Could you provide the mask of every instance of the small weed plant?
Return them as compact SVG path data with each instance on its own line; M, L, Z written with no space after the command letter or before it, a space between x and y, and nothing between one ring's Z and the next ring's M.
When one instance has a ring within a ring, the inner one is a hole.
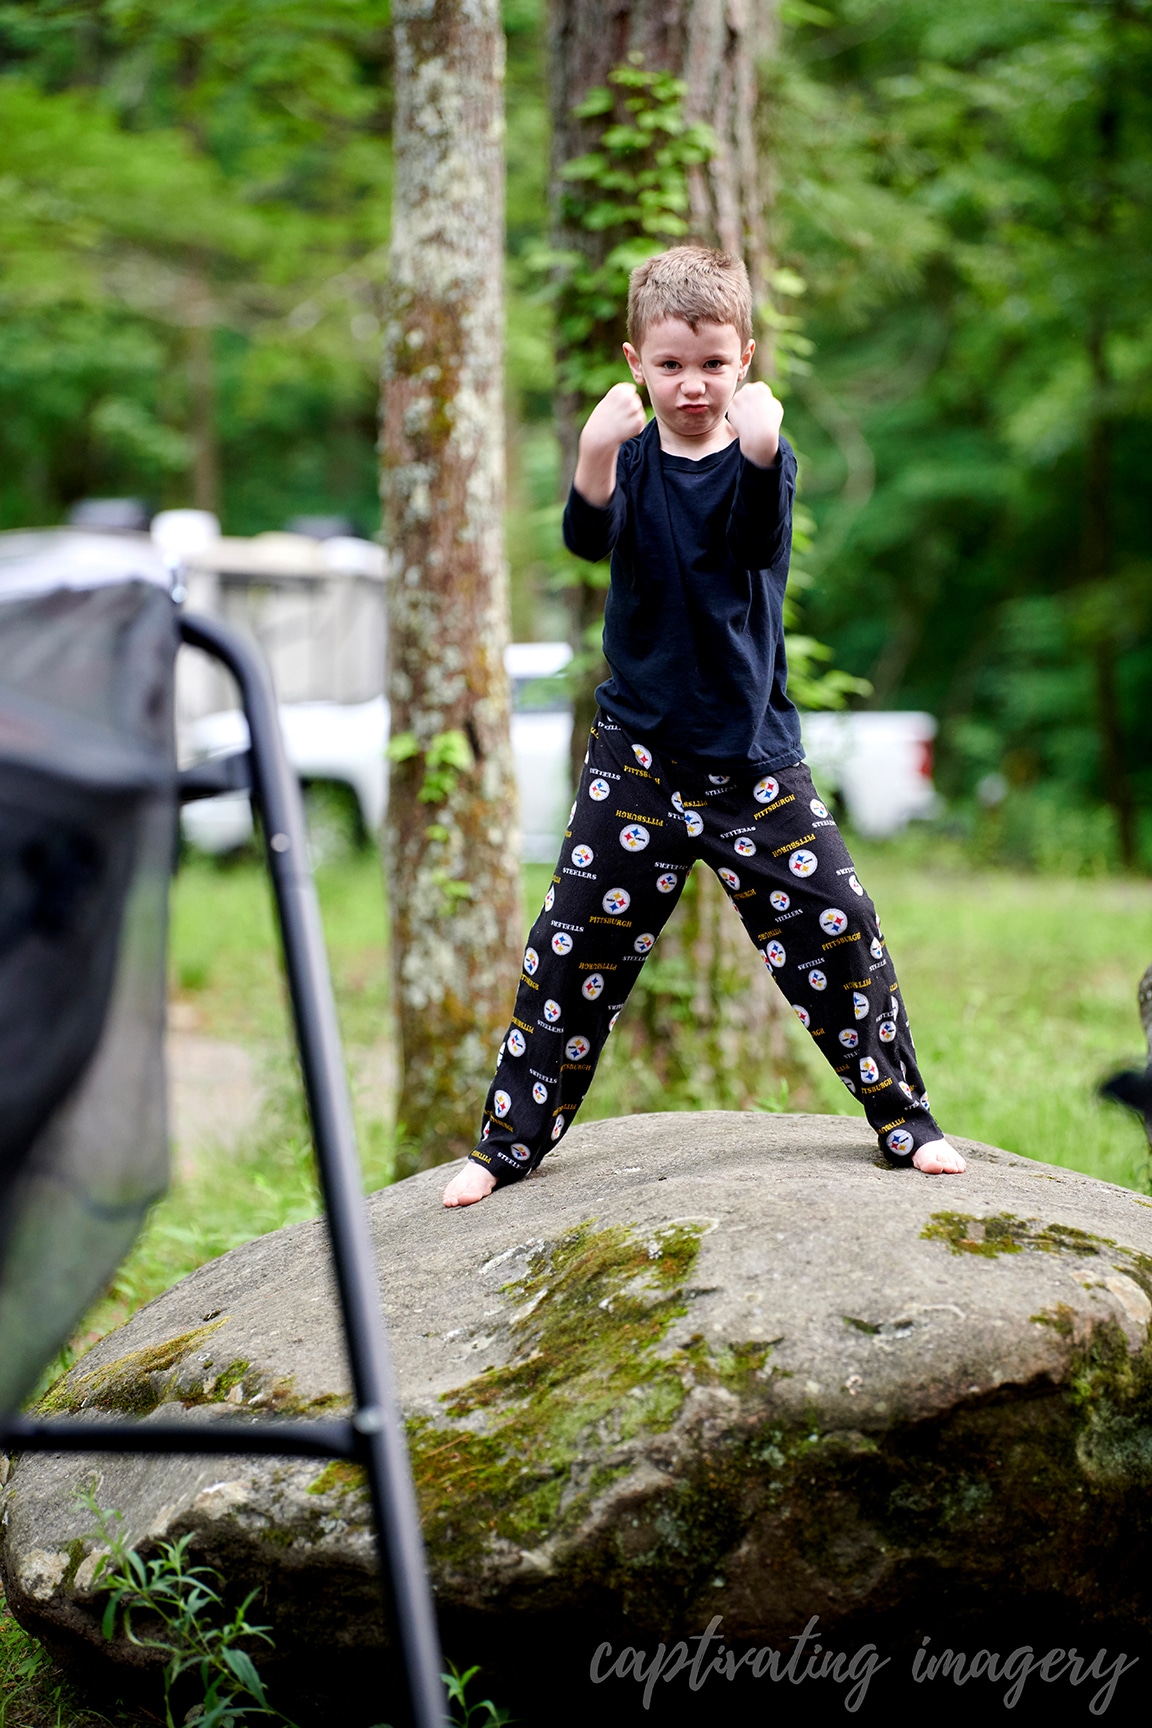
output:
M102 1624L104 1638L111 1640L118 1630L130 1643L163 1656L164 1728L177 1728L173 1713L173 1692L185 1675L195 1675L203 1690L203 1699L182 1720L199 1728L237 1728L258 1718L295 1727L269 1704L265 1689L245 1642L273 1645L268 1627L252 1624L247 1616L256 1592L251 1592L237 1609L229 1610L220 1592L222 1578L213 1568L189 1563L190 1536L159 1544L156 1557L146 1560L126 1544L121 1513L100 1508L90 1490L80 1498L95 1520L91 1533L107 1550L96 1568L94 1588L108 1597Z
M508 1712L487 1699L471 1704L466 1697L467 1688L480 1671L479 1666L474 1666L461 1673L453 1662L448 1662L449 1672L443 1676L452 1710L451 1721L453 1728L504 1728L514 1720Z

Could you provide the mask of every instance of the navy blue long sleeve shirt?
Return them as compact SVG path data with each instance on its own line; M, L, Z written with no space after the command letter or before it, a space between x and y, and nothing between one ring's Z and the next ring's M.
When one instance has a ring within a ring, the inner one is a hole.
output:
M612 675L595 693L600 704L633 738L718 771L788 766L802 757L798 714L788 695L782 612L789 563L796 466L793 449L782 438L776 462L765 470L745 460L737 442L697 460L662 453L655 420L619 449L614 495L603 509L593 506L572 488L562 528L569 551L593 563L611 555L611 579L605 614L604 653Z

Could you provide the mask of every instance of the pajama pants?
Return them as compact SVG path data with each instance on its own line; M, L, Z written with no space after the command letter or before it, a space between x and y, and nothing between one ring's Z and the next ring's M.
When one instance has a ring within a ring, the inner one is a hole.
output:
M917 1147L940 1137L918 1071L905 1008L872 902L858 880L849 854L802 761L781 769L720 776L690 770L628 738L616 722L599 713L555 874L529 938L513 1015L486 1103L482 1139L472 1157L504 1183L525 1176L561 1140L584 1098L607 1039L697 860L714 868L759 953L800 1020L848 1090L858 1098L889 1162L908 1166Z

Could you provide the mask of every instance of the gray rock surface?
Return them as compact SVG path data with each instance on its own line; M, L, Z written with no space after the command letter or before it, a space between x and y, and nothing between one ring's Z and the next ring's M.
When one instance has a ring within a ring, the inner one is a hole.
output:
M968 1142L969 1174L953 1180L886 1168L865 1126L847 1118L711 1113L653 1115L576 1127L538 1175L472 1209L445 1213L438 1199L447 1171L430 1171L371 1197L371 1216L439 1603L452 1626L508 1624L509 1612L619 1620L668 1635L722 1613L729 1638L784 1639L815 1612L828 1628L891 1612L922 1591L974 1590L986 1600L1062 1599L1088 1618L1106 1611L1147 1629L1152 1616L1146 1561L1152 1476L1152 1201L1106 1183ZM31 1456L13 1461L5 1490L2 1573L18 1617L61 1650L131 1663L131 1647L101 1645L90 1586L96 1555L75 1491L90 1483L140 1545L186 1532L238 1590L261 1587L282 1656L361 1648L380 1639L364 1491L348 1466L296 1462ZM153 1416L332 1411L347 1395L322 1224L305 1224L256 1241L195 1272L95 1347L48 1395L51 1410Z

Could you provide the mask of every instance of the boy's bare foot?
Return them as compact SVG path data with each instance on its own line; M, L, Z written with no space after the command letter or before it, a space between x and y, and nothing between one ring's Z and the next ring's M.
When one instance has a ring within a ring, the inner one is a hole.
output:
M486 1198L496 1186L495 1176L470 1159L445 1188L442 1198L445 1207L467 1206Z
M921 1145L914 1154L912 1161L916 1168L926 1174L960 1174L966 1170L966 1159L945 1139L941 1138Z

